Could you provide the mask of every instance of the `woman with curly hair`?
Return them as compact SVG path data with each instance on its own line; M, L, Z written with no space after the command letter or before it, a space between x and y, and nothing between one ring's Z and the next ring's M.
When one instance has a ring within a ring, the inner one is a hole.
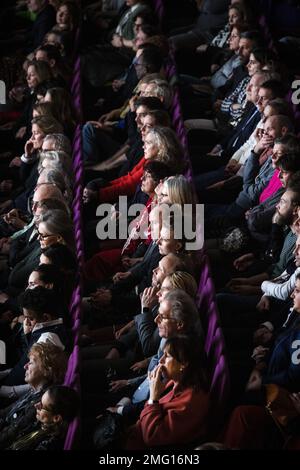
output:
M174 131L168 128L162 127L155 127L150 129L144 138L144 156L128 174L109 182L105 187L98 189L98 185L97 181L90 181L84 190L83 197L84 202L87 203L94 201L103 202L115 202L120 195L133 196L137 185L142 177L145 163L149 161L158 161L164 163L173 169L174 173L180 173L184 170L183 149Z
M25 365L25 381L30 387L26 394L21 397L17 401L0 411L0 449L4 449L11 445L14 441L26 433L34 421L36 414L35 404L39 402L47 387L53 384L59 384L63 382L66 370L67 362L66 354L58 347L48 342L46 343L35 343L31 348L28 355L28 361Z

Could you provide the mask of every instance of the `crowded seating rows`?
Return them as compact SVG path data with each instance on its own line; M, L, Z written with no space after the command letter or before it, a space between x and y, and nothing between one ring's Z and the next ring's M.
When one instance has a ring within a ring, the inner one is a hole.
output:
M0 369L1 448L127 449L132 450L162 448L299 448L300 395L297 350L299 338L299 225L300 177L299 111L293 87L300 70L291 56L299 54L299 31L293 25L293 8L297 17L297 2L230 0L178 1L148 0L63 1L30 0L27 9L17 1L13 8L1 7L0 23L10 22L14 35L0 37L0 46L7 52L0 63L11 83L7 103L1 107L1 166L0 315L4 327L0 333L8 351L7 364ZM285 395L293 410L290 427L273 413L274 391ZM12 416L18 416L19 430L12 433ZM25 83L19 76L21 66L26 73Z
M79 6L72 2L53 2L53 6L42 0L23 4L1 6L1 21L9 20L13 33L9 38L3 35L1 47L7 46L6 53L1 59L3 65L10 64L14 87L7 90L7 103L1 107L1 132L3 137L2 156L1 223L1 239L7 250L2 249L1 284L3 297L1 314L5 313L1 337L6 345L6 364L1 371L1 449L25 450L30 449L73 449L79 438L80 382L78 341L79 337L81 301L81 270L83 263L83 251L81 217L82 185L83 168L82 163L80 116L81 106L79 43L80 38L79 19ZM22 61L25 77L18 75ZM25 143L25 150L21 158L17 156ZM18 54L13 55L14 46L18 48ZM42 231L38 211L44 226ZM25 255L20 255L25 245ZM17 262L11 259L13 252ZM19 276L13 279L14 272Z
M207 356L208 387L211 402L207 418L207 423L205 435L207 439L217 440L220 439L220 429L224 425L226 418L232 407L232 403L236 405L236 394L240 398L241 392L237 393L238 387L236 383L240 381L239 372L242 370L240 364L236 367L235 347L230 338L233 332L232 325L223 319L227 316L229 312L232 304L228 303L230 298L226 297L227 293L215 295L215 284L218 290L221 284L222 274L216 273L216 267L220 262L220 250L215 259L209 246L206 247L207 255L203 250L200 255L200 264L201 268L198 277L199 281L197 291L197 306L204 334L204 349ZM172 85L172 100L169 110L172 121L172 125L182 145L184 152L185 169L184 174L186 178L192 185L195 184L200 200L206 202L207 194L205 192L205 186L200 186L198 181L201 181L202 174L214 167L209 164L205 168L206 162L195 161L195 153L194 142L198 143L194 133L189 129L195 129L197 134L197 128L201 128L199 136L205 136L207 146L218 138L220 129L223 132L225 131L219 127L220 123L214 120L214 124L207 127L206 117L210 119L212 115L209 102L206 97L207 89L207 83L203 82L197 82L200 97L194 93L190 96L195 96L197 106L191 106L190 97L186 92L186 84L192 83L192 79L188 76L183 76L185 62L180 54L178 47L179 42L174 40L175 50L169 52L164 64L165 77ZM86 372L81 378L81 383L84 389L83 397L83 401L87 400L90 395L90 389L87 383L91 377L92 371L101 370L100 367L104 367L104 372L109 364L110 365L107 375L110 381L112 376L113 378L110 391L115 392L124 386L123 382L127 384L136 379L122 380L124 372L118 369L120 365L119 360L119 346L110 340L105 339L103 328L98 333L94 333L89 337L92 331L86 330L87 334L84 339L92 337L95 339L100 332L101 340L97 342L108 354L101 357L105 358L97 361L93 367L91 358L97 358L94 354L90 356L91 351L83 347L82 351L84 364L84 369L86 366ZM289 112L286 113L285 106L280 100L285 94L287 103L291 101L292 92L290 91L286 94L287 90L281 90L276 82L278 78L277 72L272 71L269 75L261 73L260 78L259 75L259 68L252 71L250 66L248 67L250 78L253 74L257 80L259 76L259 81L255 86L261 86L263 90L267 90L267 94L262 93L260 100L266 99L263 96L279 101L275 103L271 101L270 105L279 110L273 114L281 114L278 124L282 128L286 128L290 133L293 127L290 122L284 115L290 116ZM251 413L253 413L253 419L259 423L266 418L258 408L253 410L249 407L244 408L235 408L233 413L229 422L229 426L221 438L228 447L249 446L249 439L247 435L248 429L242 429L241 437L237 436L240 431L240 422L246 417L246 423L251 425ZM267 5L269 9L265 14L266 2L256 3L261 14L258 20L258 24L261 29L260 33L263 38L264 45L268 51L265 55L253 48L253 56L250 56L250 62L254 63L256 61L266 65L271 69L270 64L275 62L278 51L278 43L274 39L271 31L268 27L270 16L271 3ZM131 427L131 433L126 449L138 448L142 431L144 442L151 446L161 445L164 441L158 430L152 437L152 423L150 417L150 408L146 405L141 414L139 420L133 429ZM233 36L237 34L247 42L252 41L256 46L259 42L257 32L243 33L243 29L240 25L236 25ZM246 79L240 92L242 106L238 105L236 109L239 112L234 112L230 115L237 122L233 124L238 126L245 106L244 96L246 86L248 82ZM91 270L91 265L85 264L83 268L84 276L84 295L89 294L93 286L87 288L93 277L91 274L96 272ZM126 396L126 401L119 400L116 407L107 408L113 414L118 413L123 414L129 412L129 400ZM294 172L298 169L296 157L289 157L289 163L280 163L279 167L281 172ZM166 12L164 2L158 1L152 3L159 19L163 23ZM105 190L105 184L103 191L103 182L93 186L86 186L90 191L100 188L100 197L99 201L105 201L108 194ZM293 137L288 137L285 139L282 131L282 140L278 140L278 144L288 146L296 149L296 143ZM107 289L96 295L98 308L104 307L103 299L113 291ZM293 115L292 121L297 133L299 130L298 108L294 103L292 107ZM214 228L212 232L214 238L216 233L220 234L220 229L215 223L214 219L208 211L205 215L205 222L212 222ZM241 341L245 341L245 345L249 346L251 342L248 336L252 334L251 327L247 333L245 328L243 331L242 338L237 343L240 348ZM195 444L201 442L198 437L204 438L199 429L186 443ZM150 384L150 397L149 406L156 406L152 402L156 403L158 396L154 392ZM97 428L100 432L100 441L96 430L94 438L94 444L98 447L104 446L101 440L101 429ZM88 426L90 431L95 424L87 419L87 423L85 415L83 425L86 430ZM105 390L104 380L99 388L94 381L92 387L94 393L96 389L102 392ZM170 354L174 354L174 345L170 339L166 347ZM83 158L86 163L85 140L88 132L83 133ZM244 50L239 49L244 60L249 59L249 54L246 50L247 44ZM190 124L186 119L190 118L194 119L198 115L202 118L199 122ZM157 373L150 371L150 381L157 383ZM254 385L255 374L248 383L248 394L251 390L252 382ZM228 148L226 149L231 150L230 145L236 146L238 150L237 139L235 136ZM87 304L83 302L83 319L85 319L87 312L86 308ZM253 358L260 358L261 350L255 350ZM114 322L123 324L123 319L117 316ZM234 222L241 217L241 212L235 214ZM176 347L185 349L183 343L178 342ZM128 328L126 326L121 328L118 338L122 338L123 332L122 328ZM87 170L85 170L85 181L88 181L91 176L87 176ZM84 202L87 202L91 193L84 196ZM232 6L232 9L240 13L239 7ZM235 317L238 326L237 331L241 332L239 319L238 322ZM225 226L226 231L232 225L233 217L229 225ZM177 71L176 61L179 60L179 74ZM98 279L104 280L103 275L98 273ZM257 441L264 438L258 433ZM290 186L291 191L297 191L294 186ZM104 393L102 396L104 403L107 398ZM125 187L121 187L120 194L123 194ZM270 288L266 286L264 292L269 292ZM230 389L230 383L233 379L232 392ZM116 276L122 277L122 270L120 274L117 272ZM190 347L192 351L194 346L191 341ZM166 298L173 302L172 296ZM248 119L252 119L252 115L250 112ZM221 313L221 320L218 311L218 306ZM253 97L253 104L258 99ZM84 404L84 411L89 410ZM136 391L133 398L137 399ZM100 321L100 326L106 323ZM141 101L142 106L147 103ZM234 428L238 426L238 433ZM93 368L96 364L99 369ZM276 434L273 428L272 435ZM191 153L191 161L189 155L189 150ZM251 309L255 308L253 302ZM171 255L166 255L166 260ZM148 28L144 28L145 34ZM228 264L228 258L224 261ZM212 262L212 270L209 264ZM224 339L223 332L225 332L225 342ZM81 346L83 337L81 334ZM115 380L115 378L121 378L121 380ZM274 436L275 442L278 436ZM200 114L199 112L198 105L200 105ZM174 430L174 437L176 434L176 430ZM235 27L231 25L231 30ZM183 103L183 113L181 108ZM241 128L243 133L245 128ZM210 223L209 224L209 231L211 228ZM213 238L210 234L208 238ZM104 347L106 343L109 347ZM241 364L245 364L242 359ZM136 367L134 362L132 367ZM245 375L245 370L241 376ZM85 441L82 445L87 445ZM235 290L238 294L239 289ZM261 112L263 107L259 108ZM115 325L112 330L115 331ZM219 76L218 80L223 77ZM85 241L87 244L88 237ZM97 400L92 403L96 404ZM230 34L227 30L226 34ZM279 137L278 132L276 137ZM224 228L221 232L224 233ZM266 237L264 234L264 241ZM88 278L88 285L86 282Z

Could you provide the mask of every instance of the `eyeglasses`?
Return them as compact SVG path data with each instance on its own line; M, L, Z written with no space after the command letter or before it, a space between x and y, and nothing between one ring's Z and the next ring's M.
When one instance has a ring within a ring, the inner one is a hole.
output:
M41 234L38 230L38 237L42 239L43 240L48 238L49 237L56 236L52 234Z
M166 287L160 287L160 289L158 293L158 294L164 292L169 292L170 290L170 288Z
M31 289L32 289L38 285L38 284L32 281L28 282L28 288Z
M41 411L42 410L48 413L53 413L53 411L48 409L44 407L41 401L35 404L35 408Z
M159 319L161 321L177 321L174 318L166 316L160 313L157 314L157 319Z
M143 67L144 65L144 64L139 62L135 62L134 65L134 66Z

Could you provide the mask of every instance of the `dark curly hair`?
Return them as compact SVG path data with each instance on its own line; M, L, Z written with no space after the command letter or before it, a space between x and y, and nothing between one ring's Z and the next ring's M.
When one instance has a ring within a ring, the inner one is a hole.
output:
M63 383L65 375L67 368L67 356L65 352L60 348L51 343L40 342L33 344L28 354L28 359L30 356L34 356L39 359L40 363L45 375L46 380L48 385L55 384L59 384Z
M46 284L53 284L55 290L58 291L61 287L61 283L63 282L61 274L56 266L51 264L41 264L31 272L37 272L41 281Z
M75 418L79 411L80 403L78 393L73 389L67 386L61 385L53 385L46 390L45 393L47 392L51 403L50 407L52 413L61 415L64 422L69 423Z
M49 314L53 317L55 317L59 310L58 305L58 301L57 294L51 290L41 286L38 286L33 289L27 289L22 295L20 301L21 307L30 310L34 315L36 320L42 320L44 314Z
M41 250L42 254L43 254L52 262L50 263L54 265L63 272L68 271L75 271L77 267L76 257L72 251L65 245L56 243Z

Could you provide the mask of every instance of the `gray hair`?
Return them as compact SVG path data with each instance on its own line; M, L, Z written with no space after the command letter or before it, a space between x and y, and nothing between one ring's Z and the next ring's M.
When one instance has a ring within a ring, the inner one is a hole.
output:
M45 159L48 159L52 164L51 163L51 168L55 169L59 169L66 173L68 175L72 175L72 164L71 159L69 155L63 151L60 151L52 150L50 151L43 151L40 153L39 170L42 168L42 164Z
M170 304L172 318L174 318L177 322L181 322L183 326L182 333L190 333L197 331L197 333L204 335L201 324L198 310L194 300L184 291L180 289L174 289L166 295L164 300Z
M65 201L66 200L62 200L55 198L51 198L47 199L43 199L37 203L37 207L41 209L44 212L55 210L60 210L66 212L67 215L70 216L70 210Z
M51 133L53 134L47 134L44 140L44 142L49 140L53 142L54 148L53 150L60 151L62 151L69 155L71 155L71 144L69 138L63 134L55 133Z
M158 148L158 152L157 156L154 160L160 161L164 163L170 167L174 169L174 171L179 173L182 171L183 161L183 149L179 140L175 132L171 128L157 126L150 129L146 137L153 137L154 144Z
M170 85L167 81L160 78L156 78L147 84L152 86L152 95L150 95L158 98L161 99L164 105L165 109L169 109L172 103L173 95L172 89Z
M184 175L178 175L169 177L164 181L163 185L167 188L171 204L178 204L182 206L185 204L196 204L196 196L193 187Z
M41 215L40 220L39 218L39 223L44 223L48 232L51 234L56 235L60 235L65 243L72 249L74 245L73 226L71 219L68 214L64 211L57 209L48 211Z
M54 184L59 188L66 199L68 204L71 202L72 197L72 193L70 187L70 183L68 177L64 172L57 168L44 168L40 175L44 175L43 176L45 180L44 183L50 183Z

